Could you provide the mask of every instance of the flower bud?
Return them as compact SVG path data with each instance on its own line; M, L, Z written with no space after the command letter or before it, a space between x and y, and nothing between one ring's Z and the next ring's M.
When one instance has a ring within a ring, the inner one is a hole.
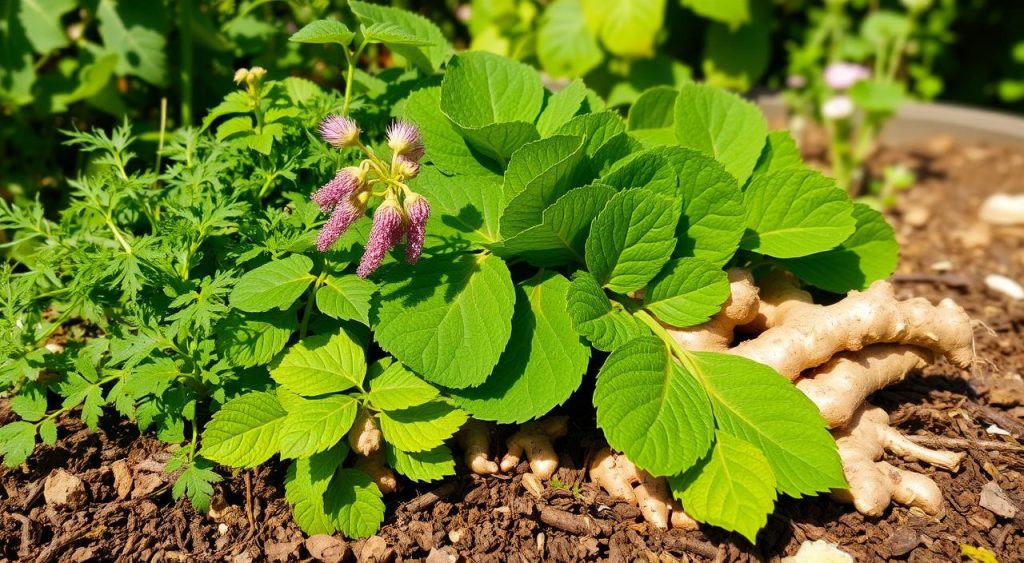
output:
M870 70L866 67L855 63L837 62L828 65L824 72L824 80L829 87L835 90L843 91L851 87L857 82L869 78L871 74Z
M413 161L419 161L423 155L424 149L419 131L416 126L409 122L401 120L392 123L387 129L388 145L396 155L405 157Z
M416 264L422 252L425 237L426 223L429 218L431 209L428 200L424 197L416 193L411 193L405 198L404 206L409 222L407 234L407 243L405 251L405 259L408 264Z
M855 107L853 101L849 96L839 95L826 100L823 104L821 110L822 114L826 119L834 121L849 118L853 114Z
M255 66L250 69L246 78L247 83L251 85L259 81L266 75L267 71L264 67Z
M321 121L319 128L320 136L327 142L335 147L340 148L356 146L359 141L360 131L355 121L350 118L336 115L329 115Z
M400 241L405 230L405 216L394 197L389 197L374 211L373 222L364 253L356 272L359 277L366 278L378 268L387 252L391 249Z
M419 172L420 167L418 163L404 156L400 156L396 159L395 166L395 173L403 179L407 179L415 177Z
M249 70L244 68L239 68L235 73L233 78L234 82L240 85L246 81L249 74Z

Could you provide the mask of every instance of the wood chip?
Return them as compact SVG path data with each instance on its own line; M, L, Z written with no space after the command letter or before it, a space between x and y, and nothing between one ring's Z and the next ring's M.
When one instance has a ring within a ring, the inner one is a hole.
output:
M1018 509L1003 489L996 482L988 482L981 490L979 505L988 510L1001 517L1011 519L1016 516Z

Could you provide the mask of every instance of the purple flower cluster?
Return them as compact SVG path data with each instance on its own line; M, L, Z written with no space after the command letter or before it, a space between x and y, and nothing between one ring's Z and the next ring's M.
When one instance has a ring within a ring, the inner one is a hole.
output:
M366 175L365 170L359 167L347 167L338 171L336 176L312 195L311 200L319 206L322 211L332 213L318 237L317 248L322 252L329 249L365 211L365 203L361 203L360 192L363 188Z
M405 199L404 205L406 213L409 219L409 225L405 255L406 262L413 265L419 260L424 244L426 223L429 218L431 209L428 200L421 195L413 193Z
M417 162L421 159L424 153L424 148L419 131L416 126L408 122L401 120L397 120L390 125L387 129L388 145L398 157L404 157L410 161Z
M330 144L338 148L342 148L354 146L358 145L360 131L355 121L347 117L335 115L330 115L323 119L320 125L319 130L321 137Z

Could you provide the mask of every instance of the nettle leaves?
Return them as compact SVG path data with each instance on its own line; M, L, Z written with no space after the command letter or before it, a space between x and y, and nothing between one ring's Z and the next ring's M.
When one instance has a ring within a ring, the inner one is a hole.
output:
M378 486L362 470L343 467L350 451L347 437L360 417L370 417L383 436L380 452L398 472L415 481L431 481L454 473L454 458L445 443L467 420L467 414L441 397L439 391L400 363L385 359L368 366L363 344L344 328L336 332L304 338L276 360L269 371L276 386L275 390L245 393L229 401L212 417L203 434L202 456L230 467L254 467L276 455L293 460L285 480L286 498L293 507L296 520L308 534L329 533L339 530L352 539L372 535L383 521L384 507Z

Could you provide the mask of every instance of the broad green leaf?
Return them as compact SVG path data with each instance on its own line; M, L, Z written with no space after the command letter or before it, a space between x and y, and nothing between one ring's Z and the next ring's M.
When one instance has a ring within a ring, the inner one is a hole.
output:
M49 446L56 446L58 430L56 424L56 422L52 419L46 419L41 421L38 428L40 439L43 443Z
M369 399L374 408L385 411L399 410L421 405L438 397L439 391L406 368L400 363L396 362L391 364L379 375L371 380L370 387Z
M84 66L79 70L77 78L78 85L71 92L55 94L51 99L52 109L54 113L66 110L68 106L76 102L92 98L100 94L108 85L115 72L119 56L115 53L109 53L99 57L93 62Z
M516 308L512 323L512 335L508 346L492 373L481 387L459 390L449 390L448 394L454 403L468 411L474 418L509 423L518 423L544 415L566 400L580 385L590 357L590 350L575 331L565 306L570 282L560 275L549 272L524 282L516 288Z
M271 367L271 376L276 382L292 392L307 397L340 392L353 388L361 388L366 372L366 362L364 348L343 329L333 334L322 334L305 338L294 346Z
M269 262L252 270L241 276L230 295L230 302L233 307L246 312L261 312L273 309L285 309L291 306L306 290L315 278L310 273L313 267L312 260L301 254L292 254L285 258Z
M743 195L735 180L718 162L703 154L693 150L676 147L660 147L652 151L666 160L680 181L675 193L682 203L683 209L676 232L678 240L674 253L675 257L696 257L718 265L725 265L735 254L744 231Z
M496 364L509 339L515 297L510 274L506 265L499 257L483 255L429 256L413 266L400 264L388 269L378 290L379 305L371 311L371 322L376 340L382 348L428 381L448 387L461 388L481 385Z
M438 86L414 91L406 99L401 115L419 127L424 144L427 149L425 158L446 174L456 175L485 176L502 172L495 164L469 147L466 141L442 112L439 105L441 90Z
M505 202L501 176L490 174L483 176L464 174L445 176L436 166L423 166L418 176L409 182L410 188L430 200L432 211L426 230L426 245L428 249L436 244L443 246L464 244L465 239L479 245L491 244L499 240L499 221Z
M331 449L308 458L297 459L289 466L285 478L285 498L292 507L292 513L296 522L305 533L310 535L323 534L332 534L337 528L333 518L327 514L324 504L324 496L338 467L344 460L348 452L347 443L343 441Z
M273 359L286 345L291 335L298 328L294 310L253 314L232 314L216 326L215 334L218 353L233 366L246 368L270 363Z
M541 137L548 137L577 114L586 101L587 89L581 79L575 79L563 88L547 97L543 108L537 120L537 128Z
M679 179L676 172L667 160L649 148L648 150L635 152L620 160L605 174L601 177L600 182L620 190L627 190L635 188L644 188L648 191L668 197L672 197L676 195Z
M588 29L584 18L582 4L585 0L555 0L544 12L537 33L537 56L543 69L553 77L581 77L600 64L605 59L596 35Z
M407 452L421 452L434 449L454 434L466 421L468 417L465 412L442 401L434 401L396 411L384 411L379 414L381 431L386 441L395 447Z
M526 144L513 154L506 172L503 189L508 202L501 216L500 229L503 236L509 237L541 223L543 211L552 204L572 187L572 181L583 156L582 147L583 138L578 137L558 135Z
M708 26L705 36L703 67L705 81L709 84L735 91L744 92L759 84L768 66L771 53L770 32L773 21L770 2L765 0L756 0L753 6L754 15L747 24L739 26L722 23L713 23Z
M700 378L710 400L718 429L748 441L763 452L778 482L778 491L797 498L847 486L834 440L816 406L787 379L763 364L737 356L711 352L698 352L693 354Z
M307 399L279 389L278 397L287 414L281 426L279 448L282 459L303 458L325 451L341 441L354 422L359 406L357 399L346 395L337 394L311 399Z
M744 191L745 222L747 230L739 244L742 248L777 258L796 258L832 249L848 238L854 231L856 221L853 216L853 205L844 191L837 187L833 180L809 169L787 169L778 172L756 177Z
M61 20L63 15L77 6L75 0L8 0L14 3L18 18L26 33L28 39L37 53L45 55L54 50L67 46L70 42ZM7 7L8 12L13 8Z
M20 419L31 422L36 422L44 418L48 409L47 384L36 381L29 381L21 385L17 392L9 394L9 407Z
M0 101L5 104L11 104L17 106L29 104L34 100L32 90L38 76L34 64L34 54L32 46L26 35L26 30L15 17L7 17L0 20L6 26L0 25L0 41L3 45L0 49ZM9 0L7 6L13 6Z
M660 321L676 327L686 327L698 325L706 321L716 314L730 294L728 275L717 265L695 258L672 259L647 287L644 297L644 307L653 313Z
M628 115L628 126L631 135L635 137L646 146L675 145L674 114L675 101L678 96L678 89L668 86L657 86L643 92L631 106Z
M580 137L584 139L584 151L587 156L592 158L606 144L627 129L620 115L612 111L603 111L601 112L578 115L561 125L555 130L554 134Z
M634 189L617 193L608 203L603 211L595 218L585 246L587 268L602 286L619 293L624 293L644 287L661 269L671 256L676 243L675 230L680 217L680 209L677 200L661 196L649 190Z
M9 468L14 468L25 462L34 449L35 445L36 428L33 423L19 420L0 427L0 454L3 458L4 465Z
M669 479L674 496L682 502L688 514L697 520L740 533L750 541L755 543L757 532L767 524L768 515L773 511L776 498L775 479L771 468L763 453L754 445L719 429L715 434L715 443L709 456L698 465L683 474Z
M667 346L657 337L649 336L633 340L615 350L606 360L598 375L594 395L598 426L602 429L610 446L621 451L639 467L656 476L675 475L688 468L706 454L711 444L714 425L709 401L697 380L673 359Z
M600 67L588 76L588 83L596 86L603 85L602 91L607 90L606 98L608 108L616 108L630 105L635 102L642 92L656 86L671 86L677 88L692 81L692 70L674 58L667 55L658 54L653 57L636 59L629 62L628 74L612 73L603 67Z
M400 27L393 23L378 22L363 26L362 31L365 40L369 43L383 43L390 47L415 46L423 47L431 45L433 41L408 33Z
M842 294L854 289L863 290L875 281L888 278L895 270L899 260L899 246L895 239L894 230L880 213L863 204L854 203L853 216L856 221L856 229L850 237L834 249L800 258L778 261L782 266L795 274L805 282L825 290Z
M364 25L385 24L416 40L414 45L407 42L388 42L389 48L406 59L426 74L430 75L441 67L451 54L451 48L440 29L434 23L419 15L409 11L387 6L383 6L355 0L349 0L348 6Z
M610 301L598 282L590 273L580 271L574 275L567 293L567 303L566 308L576 332L586 337L593 347L603 351L610 352L636 338L650 334L650 330L639 320L634 317L618 303Z
M614 2L608 2L601 0L581 0L589 29L599 36L605 48L613 54L629 58L651 57L654 53L655 39L663 24L666 0L618 0Z
M321 44L326 43L335 43L347 48L356 34L341 22L334 20L322 19L311 22L290 36L289 41L301 43Z
M616 192L613 188L600 184L593 184L571 190L542 212L541 224L528 228L490 248L499 256L518 256L538 267L558 266L573 262L584 263L584 247L592 221Z
M167 80L166 41L167 15L163 3L138 2L130 0L100 0L95 15L99 23L99 34L106 49L118 54L117 74L121 75L132 74L156 86L163 86Z
M736 95L711 86L696 84L687 84L682 87L676 101L674 119L676 138L681 146L698 150L718 160L730 174L735 177L740 185L744 184L752 171L762 151L767 133L767 124L759 108Z
M682 4L703 17L734 26L745 23L750 20L750 0L682 0Z
M355 469L339 469L331 480L323 499L325 511L333 520L337 528L349 539L359 539L371 536L379 529L384 517L385 508L380 491L368 474Z
M447 476L455 475L455 465L451 450L445 445L441 445L431 450L420 452L404 452L387 443L386 450L388 465L394 468L397 472L414 481L421 482L430 482L440 480Z
M206 425L202 435L202 447L201 454L208 459L226 466L241 468L250 468L261 464L278 452L281 429L286 413L274 395L266 392L252 392L228 401L217 411Z
M351 274L340 276L327 276L316 294L316 303L319 310L327 315L340 320L354 320L366 325L370 324L368 318L371 298L376 288L373 282Z
M794 168L802 168L804 164L800 151L792 137L787 130L778 130L769 133L764 147L752 175L763 175Z

